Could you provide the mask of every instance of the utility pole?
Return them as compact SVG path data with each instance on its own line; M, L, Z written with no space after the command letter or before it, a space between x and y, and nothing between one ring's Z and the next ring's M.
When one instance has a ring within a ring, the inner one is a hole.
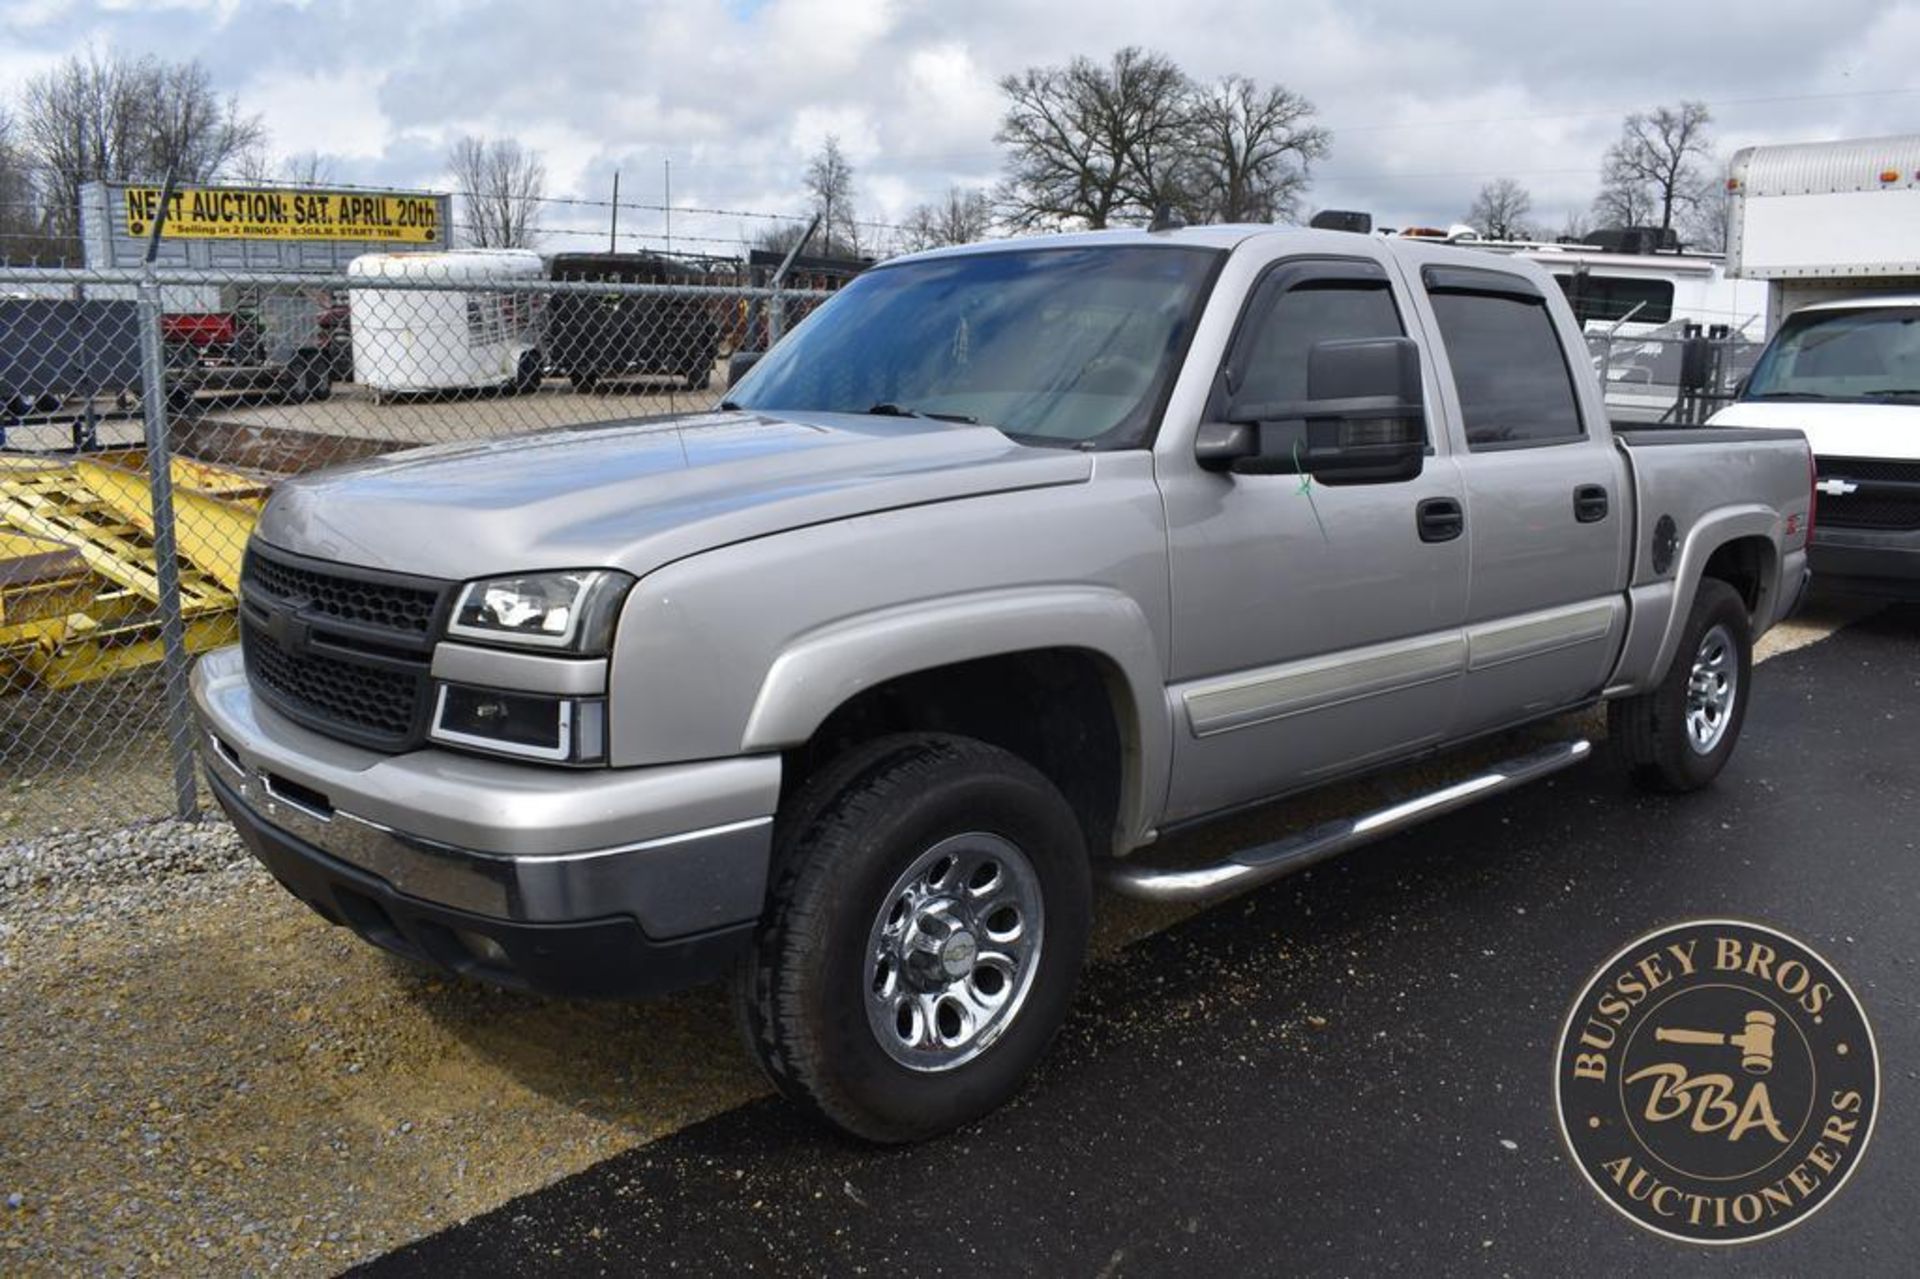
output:
M619 203L620 170L616 169L613 178L609 238L609 253L617 252L617 230Z
M663 202L665 221L665 230L666 252L672 254L672 227L671 222L672 208L671 185L671 162L669 158L663 160L664 172L664 195Z

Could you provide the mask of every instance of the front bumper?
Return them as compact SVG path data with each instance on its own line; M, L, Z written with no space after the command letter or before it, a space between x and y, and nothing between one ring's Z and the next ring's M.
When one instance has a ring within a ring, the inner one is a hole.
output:
M746 944L764 901L780 767L777 757L755 757L659 768L574 770L494 761L429 749L390 757L352 747L294 725L251 697L236 649L209 654L194 668L192 684L202 759L215 794L256 856L289 888L323 916L386 948L488 981L566 995L640 995L683 986L718 975Z
M1920 598L1920 530L1874 529L1827 525L1817 525L1809 555L1818 585L1851 592L1907 598Z

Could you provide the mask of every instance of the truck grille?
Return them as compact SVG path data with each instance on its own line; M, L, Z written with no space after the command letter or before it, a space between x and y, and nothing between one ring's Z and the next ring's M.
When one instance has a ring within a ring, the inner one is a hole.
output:
M267 558L264 554L255 554L248 563L255 582L262 591L281 599L305 598L313 611L333 618L422 635L431 634L442 592L437 582L430 588L391 581L364 581L331 572L320 572Z
M431 710L430 657L453 593L453 583L316 561L253 542L248 548L241 581L241 641L249 683L264 702L293 720L332 737L383 751L407 750L423 742Z
M1823 491L1819 494L1817 524L1826 526L1898 530L1920 529L1920 462L1829 457L1817 458L1819 478L1843 480L1858 487L1853 491L1839 495Z

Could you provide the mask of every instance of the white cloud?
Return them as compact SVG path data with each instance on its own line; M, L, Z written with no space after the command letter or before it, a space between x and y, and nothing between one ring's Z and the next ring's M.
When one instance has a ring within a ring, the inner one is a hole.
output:
M347 158L379 156L395 129L377 101L382 75L370 69L356 68L328 74L276 74L259 77L243 89L247 109L259 112L268 123L274 149L281 154L316 152Z
M622 197L657 203L669 159L677 204L789 213L802 207L799 181L811 149L835 132L855 164L864 217L891 221L952 185L983 186L998 173L999 76L1135 43L1165 52L1200 79L1235 71L1285 83L1313 100L1336 136L1309 200L1313 205L1370 208L1387 224L1457 219L1488 177L1513 175L1533 190L1537 216L1551 224L1591 199L1601 153L1627 110L1690 97L1713 102L1721 150L1760 140L1920 131L1920 93L1866 93L1913 86L1912 52L1920 46L1920 0L1753 0L1738 11L1644 0L1561 8L1492 0L1263 3L1259 0L966 0L413 0L336 0L308 5L182 0L187 10L112 0L14 0L0 11L0 87L88 44L206 60L219 82L265 116L277 150L332 153L340 181L428 184L440 179L448 140L461 131L516 135L545 152L553 193L604 199L615 167L623 171ZM734 244L767 224L762 220L676 213L675 234ZM550 222L600 225L604 210L556 207ZM639 210L622 225L651 226Z

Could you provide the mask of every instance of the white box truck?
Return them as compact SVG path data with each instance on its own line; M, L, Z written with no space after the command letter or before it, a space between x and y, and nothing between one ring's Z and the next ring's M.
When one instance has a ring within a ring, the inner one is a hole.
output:
M1847 590L1920 599L1920 134L1825 143L1754 147L1737 152L1730 167L1729 273L1773 282L1769 342L1734 402L1711 419L1712 426L1799 428L1809 439L1817 465L1819 501L1812 556L1816 580Z

